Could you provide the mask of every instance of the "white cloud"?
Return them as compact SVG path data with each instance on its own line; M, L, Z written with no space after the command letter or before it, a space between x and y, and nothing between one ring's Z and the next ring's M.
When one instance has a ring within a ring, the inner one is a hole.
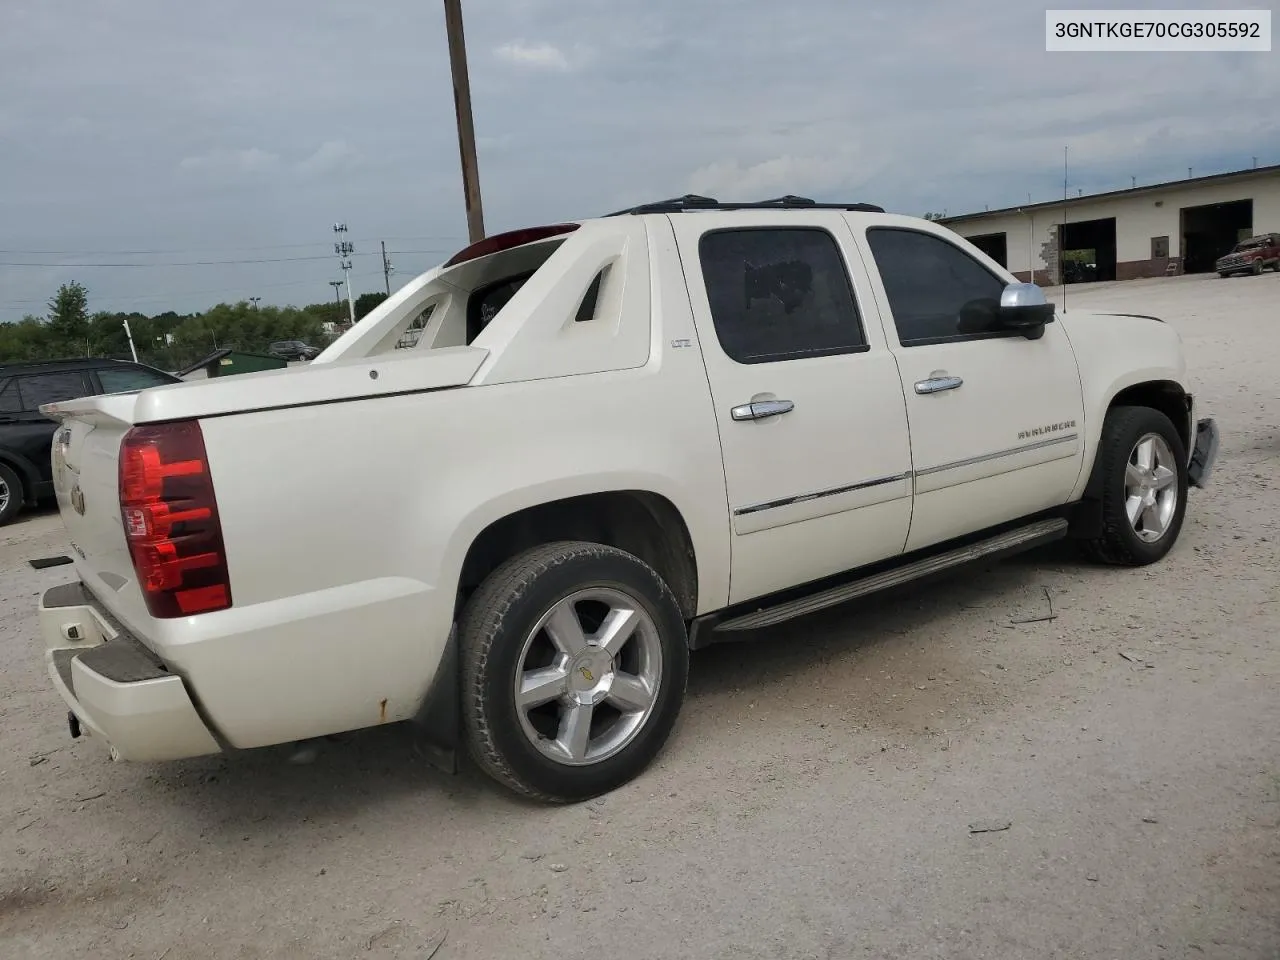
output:
M517 66L535 69L566 72L571 69L569 61L564 52L556 46L546 42L527 43L523 39L502 44L494 50L494 55L499 59Z
M353 169L362 163L363 157L357 149L343 139L326 141L313 153L298 164L299 171L307 174L320 175Z
M778 195L822 192L844 181L850 173L838 156L801 157L784 155L744 166L736 160L718 161L699 168L690 177L688 183L690 192L713 196L719 199L766 199L765 194Z
M268 172L278 167L280 160L279 155L254 147L243 149L218 149L202 155L184 157L178 165L181 170L216 176L248 175Z
M799 194L822 200L867 200L900 212L970 211L1062 196L1062 145L1070 143L1072 193L1203 173L1280 162L1280 57L1254 54L1046 54L1042 15L1021 0L936 0L875 6L830 0L780 6L765 0L691 4L682 0L488 0L466 6L466 26L486 228L490 231L599 213L693 190L732 200ZM155 260L230 259L227 248L281 246L261 257L329 252L333 220L347 219L358 245L355 283L371 290L383 282L376 240L387 237L403 278L466 245L453 101L442 7L419 0L383 0L366 8L314 3L300 20L293 4L227 0L215 5L138 0L72 5L26 0L0 0L10 29L0 29L0 88L23 92L0 102L5 177L0 182L6 247L36 250L162 250ZM95 310L131 304L190 310L253 292L285 301L331 300L332 258L244 265L95 271L89 278ZM0 268L0 321L46 301L57 284L35 269ZM797 10L814 29L792 29Z

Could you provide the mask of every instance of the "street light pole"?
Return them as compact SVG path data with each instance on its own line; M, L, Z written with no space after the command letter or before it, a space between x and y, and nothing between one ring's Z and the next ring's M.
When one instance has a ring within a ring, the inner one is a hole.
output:
M259 296L253 296L248 298L253 304L255 310L259 309L258 308L258 304L262 298Z
M483 214L478 174L478 169L461 7L461 0L444 0L446 28L453 84L465 202L470 242L474 243L484 238Z

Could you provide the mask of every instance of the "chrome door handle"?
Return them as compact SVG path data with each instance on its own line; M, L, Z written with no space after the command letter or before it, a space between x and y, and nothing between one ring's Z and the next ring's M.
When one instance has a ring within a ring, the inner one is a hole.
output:
M915 382L914 388L916 393L922 395L932 394L959 388L963 382L962 378L955 376L943 376L930 378Z
M731 409L732 420L739 421L760 420L786 413L794 410L794 402L787 400L765 400L736 406Z

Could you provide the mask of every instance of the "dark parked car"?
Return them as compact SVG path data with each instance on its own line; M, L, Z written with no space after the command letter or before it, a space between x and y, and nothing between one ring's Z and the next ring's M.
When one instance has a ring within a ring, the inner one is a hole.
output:
M72 359L0 364L0 525L11 522L23 508L53 495L51 449L57 423L39 413L39 405L91 395L132 392L151 387L182 382L176 376L142 364L105 358Z
M320 349L299 340L287 340L272 343L267 350L271 355L282 359L310 361L320 354Z

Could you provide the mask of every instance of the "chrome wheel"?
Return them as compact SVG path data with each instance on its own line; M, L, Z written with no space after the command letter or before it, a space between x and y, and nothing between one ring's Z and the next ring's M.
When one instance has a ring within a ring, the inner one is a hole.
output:
M0 476L0 513L3 513L9 505L11 497L10 485Z
M1140 539L1150 544L1160 540L1170 528L1177 511L1180 493L1178 486L1178 466L1169 443L1160 435L1148 432L1140 438L1131 451L1125 473L1125 509L1132 528Z
M655 622L639 602L618 589L600 587L581 590L557 602L540 620L525 640L516 664L515 704L523 732L540 753L560 764L582 766L597 763L617 754L635 738L653 713L662 677L662 647Z

